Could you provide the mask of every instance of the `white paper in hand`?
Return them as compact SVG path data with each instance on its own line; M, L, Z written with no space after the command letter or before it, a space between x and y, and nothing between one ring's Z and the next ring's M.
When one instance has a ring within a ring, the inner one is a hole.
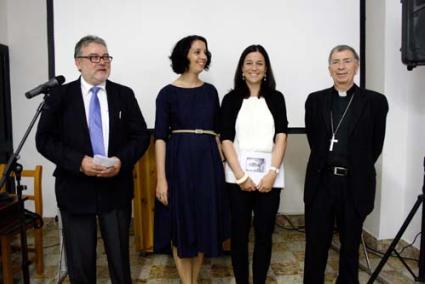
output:
M117 161L117 159L115 158L110 158L100 155L95 155L93 160L94 164L106 167L112 167Z
M241 150L238 156L240 165L242 167L243 171L247 173L254 183L257 185L260 181L268 172L270 168L271 164L272 157L271 153L258 152L254 151L245 151ZM285 184L284 175L284 167L283 162L280 167L279 172L275 180L273 187L280 188L284 188ZM225 172L226 182L232 183L236 183L236 179L233 174L233 172L227 162L225 168Z

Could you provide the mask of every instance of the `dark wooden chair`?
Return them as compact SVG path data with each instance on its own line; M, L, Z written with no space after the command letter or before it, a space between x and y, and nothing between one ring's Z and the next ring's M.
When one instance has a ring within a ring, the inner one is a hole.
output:
M35 215L28 213L26 215L26 229L33 229L34 237L34 245L27 248L31 255L29 259L35 263L36 270L37 274L44 274L44 268L43 245L42 219L43 213L42 190L42 166L38 165L32 170L24 169L22 173L23 180L29 178L33 178L33 194L24 194L23 197L27 202L29 201L34 203L34 207ZM20 232L20 227L19 218L13 219L9 224L0 230L1 256L1 260L3 268L3 283L6 284L13 283L13 274L20 269L20 265L14 265L11 260L12 248L11 244ZM0 173L3 173L5 165L0 165Z

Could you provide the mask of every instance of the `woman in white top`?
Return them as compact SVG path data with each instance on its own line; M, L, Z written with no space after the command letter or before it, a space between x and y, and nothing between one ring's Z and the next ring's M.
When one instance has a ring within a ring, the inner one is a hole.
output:
M280 192L283 186L283 175L279 174L286 149L287 133L287 124L285 101L283 95L275 89L275 82L268 54L261 45L251 45L244 50L239 60L234 79L234 88L223 99L221 109L221 134L222 148L226 158L226 184L229 190L231 213L231 231L232 262L236 283L249 283L248 237L251 224L252 211L254 216L255 243L253 259L253 283L265 283L271 257L272 239L276 214L279 207L280 197Z

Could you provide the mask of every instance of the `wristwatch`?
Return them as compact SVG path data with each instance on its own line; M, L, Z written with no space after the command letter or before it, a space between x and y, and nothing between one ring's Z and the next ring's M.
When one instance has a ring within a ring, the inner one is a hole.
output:
M273 171L277 174L279 174L279 169L276 167L272 166L268 169L271 171Z

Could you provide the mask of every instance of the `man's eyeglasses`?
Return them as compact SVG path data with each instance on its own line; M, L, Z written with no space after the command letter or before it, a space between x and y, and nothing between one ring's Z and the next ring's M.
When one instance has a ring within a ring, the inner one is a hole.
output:
M355 61L355 59L353 58L345 58L341 60L339 59L333 60L331 61L331 65L339 65L341 63L345 64L349 64Z
M76 58L85 58L90 60L90 62L95 63L99 63L101 62L101 58L104 62L108 63L112 61L113 57L108 55L98 56L100 55L90 55L88 56L79 56Z

